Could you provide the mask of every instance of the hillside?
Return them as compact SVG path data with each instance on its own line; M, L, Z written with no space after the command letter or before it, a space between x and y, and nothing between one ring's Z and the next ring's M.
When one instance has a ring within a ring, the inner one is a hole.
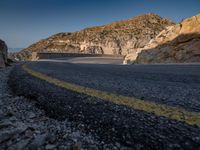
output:
M130 19L111 23L103 26L99 26L85 29L78 32L70 33L60 33L52 36L46 39L44 39L32 45L18 53L12 54L11 58L12 57L16 57L20 59L25 59L30 58L32 52L59 52L80 53L103 54L119 54L124 55L131 51L133 51L137 48L142 48L153 38L161 31L166 27L174 24L171 20L164 19L159 16L155 14L144 14Z
M168 27L164 30L161 32L144 47L137 50L137 53L132 53L127 55L125 59L124 63L128 63L132 62L145 64L154 63L183 63L200 62L200 14L199 14L184 20L180 23L173 26Z

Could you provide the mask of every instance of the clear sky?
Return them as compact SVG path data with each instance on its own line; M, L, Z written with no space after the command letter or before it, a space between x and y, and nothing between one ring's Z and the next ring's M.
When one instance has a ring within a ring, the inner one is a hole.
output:
M109 23L115 21L127 19L141 14L148 13L154 13L158 14L163 17L169 18L177 22L181 21L184 18L200 13L200 0L0 0L0 38L7 42L8 47L16 48L19 47L26 47L35 42L41 39L46 38L51 35L56 33L63 32L70 32L77 31L86 27L101 25Z

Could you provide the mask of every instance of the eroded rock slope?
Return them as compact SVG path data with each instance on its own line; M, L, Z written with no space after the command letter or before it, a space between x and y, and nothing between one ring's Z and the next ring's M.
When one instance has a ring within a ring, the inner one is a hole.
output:
M70 33L60 33L52 36L46 39L40 41L30 46L17 54L13 54L14 58L15 57L26 59L29 58L32 52L58 52L81 53L104 54L119 54L124 55L131 51L135 51L136 48L142 48L153 38L161 31L166 27L174 24L171 20L164 19L157 15L153 14L144 14L146 15L141 15L130 19L112 23L107 25L89 28L82 30L78 32Z
M137 49L137 53L131 53L126 56L124 63L128 63L133 62L146 64L153 63L183 63L196 62L200 62L200 14L197 15L192 17L184 20L180 23L173 26L170 26L161 32L153 39L143 48L141 48Z

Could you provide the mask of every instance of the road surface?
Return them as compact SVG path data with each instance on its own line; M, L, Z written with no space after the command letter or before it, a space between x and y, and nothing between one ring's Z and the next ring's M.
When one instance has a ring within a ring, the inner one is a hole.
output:
M39 106L46 111L49 116L60 120L67 119L74 122L74 126L83 131L89 133L94 134L106 142L117 142L125 146L135 149L196 149L200 148L200 64L170 65L122 65L117 61L108 61L109 63L97 63L91 58L92 61L88 60L80 60L80 57L77 62L61 61L47 61L33 62L17 67L12 71L11 76L10 83L13 89L16 94L25 96L31 99L36 100Z

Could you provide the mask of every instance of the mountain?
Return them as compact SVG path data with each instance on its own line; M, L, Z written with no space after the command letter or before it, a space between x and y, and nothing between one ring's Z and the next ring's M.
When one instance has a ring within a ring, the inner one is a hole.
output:
M5 67L7 63L7 46L5 42L1 40L0 41L0 68Z
M184 20L181 23L168 27L161 32L144 47L137 50L137 54L135 53L131 53L126 56L124 63L132 62L145 64L154 63L185 63L196 62L200 62L200 14L199 14Z
M119 54L124 55L131 51L135 51L136 48L142 48L153 38L161 31L167 27L174 24L171 20L164 19L159 16L155 14L144 14L130 19L116 22L102 26L87 28L78 32L70 33L59 33L48 38L40 41L32 45L18 53L12 57L17 57L21 59L30 59L32 52L59 52L80 53L103 54Z

